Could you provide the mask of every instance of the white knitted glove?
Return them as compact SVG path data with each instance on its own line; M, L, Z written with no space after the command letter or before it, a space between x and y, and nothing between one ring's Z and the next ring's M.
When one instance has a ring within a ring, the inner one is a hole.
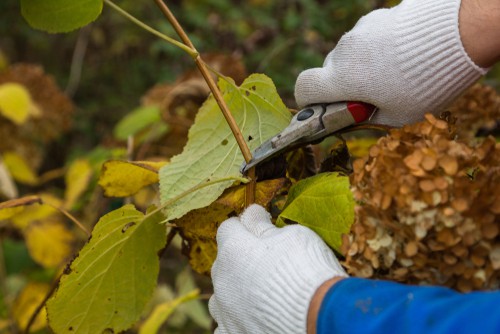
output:
M360 19L354 28L343 36L333 51L327 56L322 68L314 68L301 73L296 81L295 94L297 104L301 107L312 104L342 101L360 101L370 103L380 108L370 122L398 126L421 120L425 112L438 113L446 107L462 92L488 70L473 63L463 48L458 27L458 17L461 0L404 0L401 4L393 8L376 10Z
M277 333L281 334L306 333L306 322L309 305L314 294L319 286L331 277L347 276L332 252L319 236L309 229L298 225L276 228L271 222L269 214L260 205L252 205L238 218L230 218L220 226L217 233L218 254L211 271L215 294L209 300L209 310L218 325L216 333L229 333L233 334L244 333Z

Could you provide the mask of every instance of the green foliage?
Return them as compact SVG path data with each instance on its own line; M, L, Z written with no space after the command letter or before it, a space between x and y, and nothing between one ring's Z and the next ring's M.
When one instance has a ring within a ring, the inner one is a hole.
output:
M168 131L168 126L161 122L160 108L157 106L147 106L143 107L140 107L134 110L119 121L115 127L113 132L116 138L123 140L127 140L128 136L133 136L137 134L141 131L146 131L152 127L156 125L161 125L162 129L158 132L162 134Z
M171 144L180 146L199 104L206 98L206 91L196 84L172 90L182 80L202 80L189 72L194 66L182 51L147 34L111 11L104 11L101 19L75 33L54 36L31 30L18 16L19 4L27 21L35 27L50 32L69 31L92 21L101 14L102 0L2 0L0 6L4 17L0 22L0 76L9 58L14 62L38 62L61 83L78 82L67 90L78 106L72 132L50 146L33 136L31 145L22 142L0 152L9 175L2 175L1 184L12 177L22 196L42 190L50 195L36 194L54 206L37 205L4 209L0 223L7 278L0 313L0 330L10 327L22 332L62 267L57 266L75 251L67 245L82 246L87 235L69 228L72 238L60 237L70 221L53 207L71 212L89 231L101 215L130 201L143 210L157 200L157 161L171 157ZM142 315L148 320L130 330L157 331L176 306L177 317L170 317L166 326L184 326L178 332L189 333L211 328L205 300L194 299L178 305L185 298L193 298L200 283L209 292L209 281L178 269L185 261L178 252L167 251L161 260L169 263L159 267L157 253L165 242L165 231L179 232L183 239L183 252L189 255L192 268L201 267L208 274L216 253L215 233L220 222L243 210L244 186L234 187L218 198L223 189L235 182L228 177L227 182L205 188L176 203L167 212L170 219L187 214L165 226L158 223L165 220L162 214L145 215L131 206L125 206L102 217L92 232L92 237L66 272L56 294L49 303L50 323L56 333L71 331L95 333L127 330ZM239 54L250 72L263 72L272 77L287 105L293 106L293 85L298 72L319 65L343 33L351 28L360 16L372 9L373 2L362 0L343 2L267 0L232 1L228 0L180 0L168 4L201 53ZM341 234L348 232L354 213L348 178L333 172L305 179L288 188L304 175L257 183L256 201L277 210L286 202L277 224L294 221L314 229L337 251ZM211 97L199 111L184 153L173 159L172 166L162 169L162 203L169 202L185 190L230 176L238 176L243 159L214 101ZM290 117L270 78L253 74L240 88L225 80L219 81L226 99L252 149L287 125ZM15 92L15 105L9 104L0 111L13 124L2 136L14 133L28 133L39 128L31 123L34 119L58 120L59 112L48 115L35 107L43 104L47 84L26 85L31 101ZM119 0L118 5L170 37L176 33L151 1ZM144 307L153 291L160 268L160 288L177 285L175 297L155 301ZM104 161L111 158L122 159L133 160L107 163L99 181L106 195L131 196L124 200L103 198L96 177ZM42 309L30 330L44 329L46 317ZM240 65L234 61L213 67L224 73ZM47 150L47 160L33 162L30 153ZM125 153L123 140L133 135L135 144ZM123 117L154 84L141 100L142 106ZM0 97L12 102L12 89ZM156 83L181 79L169 85ZM296 159L291 163L300 164L306 159ZM29 242L34 231L37 242ZM58 260L48 262L50 253Z
M348 233L354 221L354 200L350 188L349 178L338 173L323 173L297 182L290 190L286 204L278 219L277 225L284 226L287 219L293 221L310 228L320 235L327 244L338 251L340 250L342 234Z
M59 288L47 305L50 326L57 333L101 333L108 329L112 329L117 332L127 329L138 319L152 295L159 270L158 251L165 245L166 237L165 227L157 222L161 220L161 213L145 216L131 205L127 205L102 217L93 230L93 236L80 252L60 281Z
M161 201L165 202L204 181L239 175L239 170L243 161L243 157L233 136L215 100L211 96L198 112L195 122L190 129L188 142L184 149L183 153L172 158L171 162L160 170L160 183ZM219 86L226 102L234 117L244 137L248 142L250 149L254 149L267 139L274 135L288 125L291 118L290 114L277 93L273 82L263 74L254 74L247 78L239 88L232 82L224 78L219 81ZM168 207L166 213L169 220L181 217L189 211L209 205L218 198L227 187L231 186L232 180L210 186L189 195Z
M52 33L62 33L71 31L81 27L95 20L101 13L103 4L103 0L75 0L71 1L63 0L21 0L21 10L22 14L29 24L34 28L46 31Z

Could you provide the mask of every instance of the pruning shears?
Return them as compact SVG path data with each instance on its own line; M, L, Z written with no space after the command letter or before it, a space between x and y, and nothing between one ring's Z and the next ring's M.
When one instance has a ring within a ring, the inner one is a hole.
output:
M247 163L243 163L240 171L244 174L251 168L278 155L308 144L321 142L324 138L335 134L338 131L347 127L370 119L376 110L376 106L361 102L338 102L340 103L322 104L318 104L309 106L299 111L292 119L289 125L282 131L259 146L253 153L253 158Z

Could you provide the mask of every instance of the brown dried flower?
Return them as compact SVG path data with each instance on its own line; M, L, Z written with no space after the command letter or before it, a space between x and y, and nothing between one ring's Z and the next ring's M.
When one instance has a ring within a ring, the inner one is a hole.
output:
M359 204L356 209L356 221L349 236L343 238L343 253L346 257L344 264L351 275L395 280L408 283L445 285L461 291L498 288L500 284L500 145L490 136L475 147L456 140L453 126L428 114L423 122L391 131L388 136L380 138L367 157L357 160L353 163L354 171L351 177L354 195Z

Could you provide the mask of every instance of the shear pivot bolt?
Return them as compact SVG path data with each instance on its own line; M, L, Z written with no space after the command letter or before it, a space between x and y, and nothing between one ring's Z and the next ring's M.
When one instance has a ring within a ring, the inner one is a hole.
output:
M314 110L309 108L303 110L297 115L297 119L298 121L302 121L307 119L311 117L314 113Z

